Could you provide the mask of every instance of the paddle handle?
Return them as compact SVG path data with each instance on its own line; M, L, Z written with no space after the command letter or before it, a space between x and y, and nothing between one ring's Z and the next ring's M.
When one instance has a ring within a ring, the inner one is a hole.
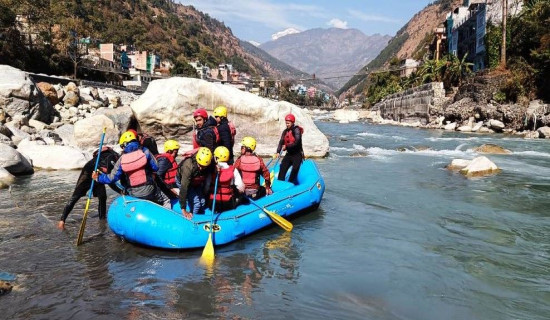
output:
M103 130L100 143L98 152L94 167L94 171L92 172L96 172L98 167L103 144L106 133L106 127L104 127ZM88 195L88 199L90 199L92 198L93 188L95 180L92 179L91 186Z

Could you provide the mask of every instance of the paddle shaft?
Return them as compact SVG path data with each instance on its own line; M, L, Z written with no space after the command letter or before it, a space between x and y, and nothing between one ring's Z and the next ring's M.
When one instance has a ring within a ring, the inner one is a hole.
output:
M90 202L93 195L93 189L95 180L92 179L92 180L86 204L82 222L80 227L78 236L76 244L77 246L81 245L85 229L88 212ZM101 139L97 156L94 167L94 171L92 171L96 173L99 162L103 144L106 132L106 127L104 127Z

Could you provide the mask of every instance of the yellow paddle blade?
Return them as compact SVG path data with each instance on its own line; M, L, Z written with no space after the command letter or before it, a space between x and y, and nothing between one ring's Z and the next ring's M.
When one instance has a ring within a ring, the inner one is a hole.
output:
M212 234L210 231L208 240L204 248L200 259L202 263L206 265L210 265L213 264L215 256L214 248L212 240Z
M285 219L281 216L274 212L263 208L264 212L269 215L269 216L272 220L286 231L289 232L293 229L293 227L292 223Z

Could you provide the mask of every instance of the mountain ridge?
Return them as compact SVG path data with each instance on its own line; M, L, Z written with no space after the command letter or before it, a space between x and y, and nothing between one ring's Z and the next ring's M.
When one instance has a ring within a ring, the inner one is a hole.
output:
M294 34L290 34L273 41L269 41L259 46L271 55L301 71L311 74L316 74L316 77L324 81L335 89L344 84L355 72L359 71L360 67L374 58L385 46L391 36L376 34L368 36L357 29L321 28L315 28Z

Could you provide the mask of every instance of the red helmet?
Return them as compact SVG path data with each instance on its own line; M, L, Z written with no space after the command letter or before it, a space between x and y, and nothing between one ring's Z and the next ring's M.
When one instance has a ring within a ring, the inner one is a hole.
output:
M200 109L196 109L193 114L193 117L201 117L205 119L209 118L208 117L207 111L205 109L201 108Z
M127 131L131 132L135 135L134 136L138 137L136 136L138 135L136 130L132 129L128 129Z
M295 116L293 114L289 114L285 116L285 121L290 121L294 123L295 121Z

